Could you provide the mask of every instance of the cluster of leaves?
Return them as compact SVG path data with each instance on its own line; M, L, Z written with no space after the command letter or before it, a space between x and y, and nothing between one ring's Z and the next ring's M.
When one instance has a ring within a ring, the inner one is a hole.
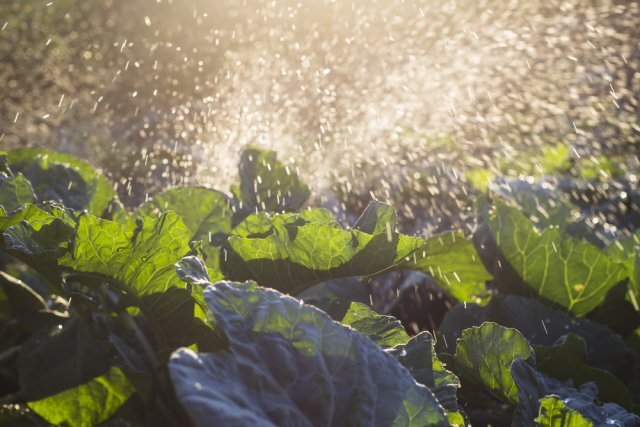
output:
M566 234L564 227L537 228L541 225L501 200L478 205L480 224L472 240L455 231L426 239L397 232L395 211L388 205L374 200L352 226L344 226L325 208L304 208L310 190L274 153L250 148L241 155L239 184L227 194L207 188L179 187L156 195L130 213L122 207L108 182L89 166L71 156L34 149L23 149L0 153L0 369L2 379L0 425L347 425L464 425L481 423L556 426L612 424L637 426L640 395L638 324L618 320L610 313L637 309L640 289L638 236L628 236L603 249ZM400 322L354 300L367 301L367 279L393 269L421 270L459 304L448 313L435 337L426 331L410 338Z

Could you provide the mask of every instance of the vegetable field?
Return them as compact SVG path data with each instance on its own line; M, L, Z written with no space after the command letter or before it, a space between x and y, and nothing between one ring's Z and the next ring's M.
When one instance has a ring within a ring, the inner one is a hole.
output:
M568 205L537 195L537 211L530 210L527 199L487 193L476 201L477 228L472 236L456 230L427 238L399 233L394 207L373 199L353 224L342 224L327 209L305 206L311 190L275 153L250 147L241 154L238 183L225 192L203 187L177 187L155 194L132 211L124 207L105 178L86 163L70 155L30 148L3 152L0 158L0 219L2 266L0 277L0 373L2 377L2 425L130 426L143 425L372 425L451 426L475 425L556 426L639 425L640 394L639 233L619 237L605 246L580 238ZM372 279L400 271L422 272L454 304L434 330L408 333L399 320L370 308Z
M0 0L0 427L419 426L496 427L640 427L640 0Z

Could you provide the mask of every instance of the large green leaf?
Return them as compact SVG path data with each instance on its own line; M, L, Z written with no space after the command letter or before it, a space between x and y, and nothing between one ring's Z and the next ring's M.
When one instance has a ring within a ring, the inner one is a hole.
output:
M622 407L612 403L599 404L597 386L592 382L586 383L576 390L571 385L547 376L537 371L530 365L522 360L515 360L511 369L511 373L518 387L519 403L514 413L513 425L527 427L536 425L534 421L543 410L540 405L545 402L544 398L548 396L556 396L562 400L567 408L579 413L584 418L592 421L594 425L614 425L622 427L631 427L640 425L640 419L637 415L626 412ZM546 409L550 408L548 403Z
M538 418L536 420L538 427L593 427L593 423L584 417L578 412L567 407L561 399L555 396L548 396L541 399L539 404L540 406Z
M115 193L110 183L99 173L88 164L73 156L68 154L53 152L35 148L23 148L5 152L8 165L14 173L22 173L30 182L39 200L45 201L50 200L62 202L66 207L78 210L86 209L97 215L102 215L108 207L110 201L115 197Z
M630 392L625 385L610 372L605 370L591 367L585 361L587 348L584 339L577 335L569 333L552 346L534 346L536 357L536 366L539 371L560 380L571 380L575 386L579 386L587 382L594 381L598 387L599 397L602 401L616 403L627 409L632 408Z
M533 352L527 341L517 330L503 327L494 323L487 322L478 327L474 327L464 330L457 346L455 357L456 367L463 380L482 385L494 395L508 403L517 404L518 400L518 390L510 371L512 363L518 359L527 360L533 358Z
M184 286L175 271L174 264L189 252L189 232L180 218L174 213L169 211L154 219L147 217L140 218L137 225L126 225L98 218L92 215L82 215L79 219L72 250L60 259L60 264L79 272L99 274L113 279L125 286L127 290L141 296L165 291L170 288Z
M118 409L133 393L133 388L121 370L113 367L106 373L83 384L37 401L28 402L29 407L35 412L49 422L55 425L62 425L70 427L92 427L110 418Z
M234 191L239 200L253 211L257 210L274 212L291 211L299 209L309 197L310 193L309 189L298 177L296 172L278 161L276 152L252 148L248 148L242 154L239 168L240 176L240 187Z
M2 206L7 213L27 203L32 203L36 201L36 197L28 180L21 174L14 177L9 177L0 171L0 206Z
M459 301L464 302L487 303L491 295L484 283L492 278L485 268L472 242L459 232L448 232L428 239L424 248L414 253L413 257L401 264L402 268L416 269L430 274L441 289Z
M230 340L230 351L207 354L184 349L175 352L170 363L171 376L178 398L197 426L222 425L319 425L423 425L448 426L443 409L429 389L416 383L408 371L371 341L360 334L333 321L324 313L276 291L257 287L252 284L236 284L220 282L205 289L205 298L214 318Z
M356 229L344 229L334 222L330 214L325 209L314 209L300 214L282 214L271 216L263 213L249 216L234 230L228 241L232 252L226 265L227 276L236 280L252 279L263 285L273 287L287 293L296 293L315 283L338 277L361 276L372 275L391 268L425 244L422 239L399 234L395 230L395 223L385 222L384 226L372 228L374 234ZM389 206L375 201L367 210L387 210Z
M229 200L223 193L210 189L198 187L177 187L163 192L154 196L134 212L136 216L151 216L155 217L168 210L173 211L181 217L190 234L190 240L199 240L203 242L202 251L205 257L205 263L210 270L210 274L220 271L220 247L224 242L231 231L232 225L232 213ZM221 274L217 274L214 280L221 278Z
M518 211L500 202L496 202L495 209L489 214L488 225L502 255L517 272L525 282L533 288L541 296L564 307L577 316L583 316L595 308L603 301L608 290L627 276L627 271L621 264L594 245L580 241L563 234L561 230L555 227L549 227L540 232L533 223Z
M465 426L464 419L459 411L456 393L460 385L459 379L452 373L445 368L436 355L433 338L428 332L422 332L413 337L405 344L398 345L387 351L392 354L410 371L417 382L426 386L432 391L445 410L451 425L456 426Z
M490 303L485 307L474 304L458 304L447 313L438 332L437 348L439 352L453 353L456 348L456 342L464 330L473 326L478 326L485 322L494 322L506 327L514 328L521 332L532 345L552 346L563 336L570 332L579 335L585 340L587 347L586 361L592 366L612 371L621 379L627 375L628 368L633 362L633 354L620 337L607 327L587 319L575 319L563 311L547 307L539 301L522 297L508 296L504 298L494 297Z

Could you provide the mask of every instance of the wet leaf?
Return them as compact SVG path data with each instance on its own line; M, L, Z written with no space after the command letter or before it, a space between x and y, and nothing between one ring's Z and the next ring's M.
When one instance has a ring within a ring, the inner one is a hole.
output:
M376 232L372 234L356 229L344 229L334 222L326 210L317 208L298 214L280 214L271 216L262 213L249 216L234 230L228 241L230 247L233 251L229 255L229 261L225 266L227 276L237 280L255 280L259 283L289 293L296 293L316 283L334 278L372 275L393 267L425 244L422 239L401 234L395 231L395 223L366 229ZM389 206L375 201L371 209L387 210Z
M600 249L593 245L564 235L558 228L546 228L541 232L537 230L534 224L518 211L497 201L494 211L490 214L488 223L501 253L526 283L532 287L540 296L560 305L577 316L583 316L592 310L603 301L608 290L628 276L626 269Z
M103 220L91 215L83 215L79 220L71 252L60 258L60 264L79 272L99 274L112 278L121 283L129 290L140 296L161 292L173 287L184 287L173 266L189 252L189 232L179 217L174 212L167 212L155 219L144 217L140 219L139 225L134 226Z
M183 349L174 353L170 365L172 379L179 399L197 427L215 424L306 425L448 425L442 408L428 389L415 383L410 373L391 356L357 332L333 322L326 314L278 292L246 284L219 282L205 290L205 298L214 317L229 338L231 351L206 354Z

